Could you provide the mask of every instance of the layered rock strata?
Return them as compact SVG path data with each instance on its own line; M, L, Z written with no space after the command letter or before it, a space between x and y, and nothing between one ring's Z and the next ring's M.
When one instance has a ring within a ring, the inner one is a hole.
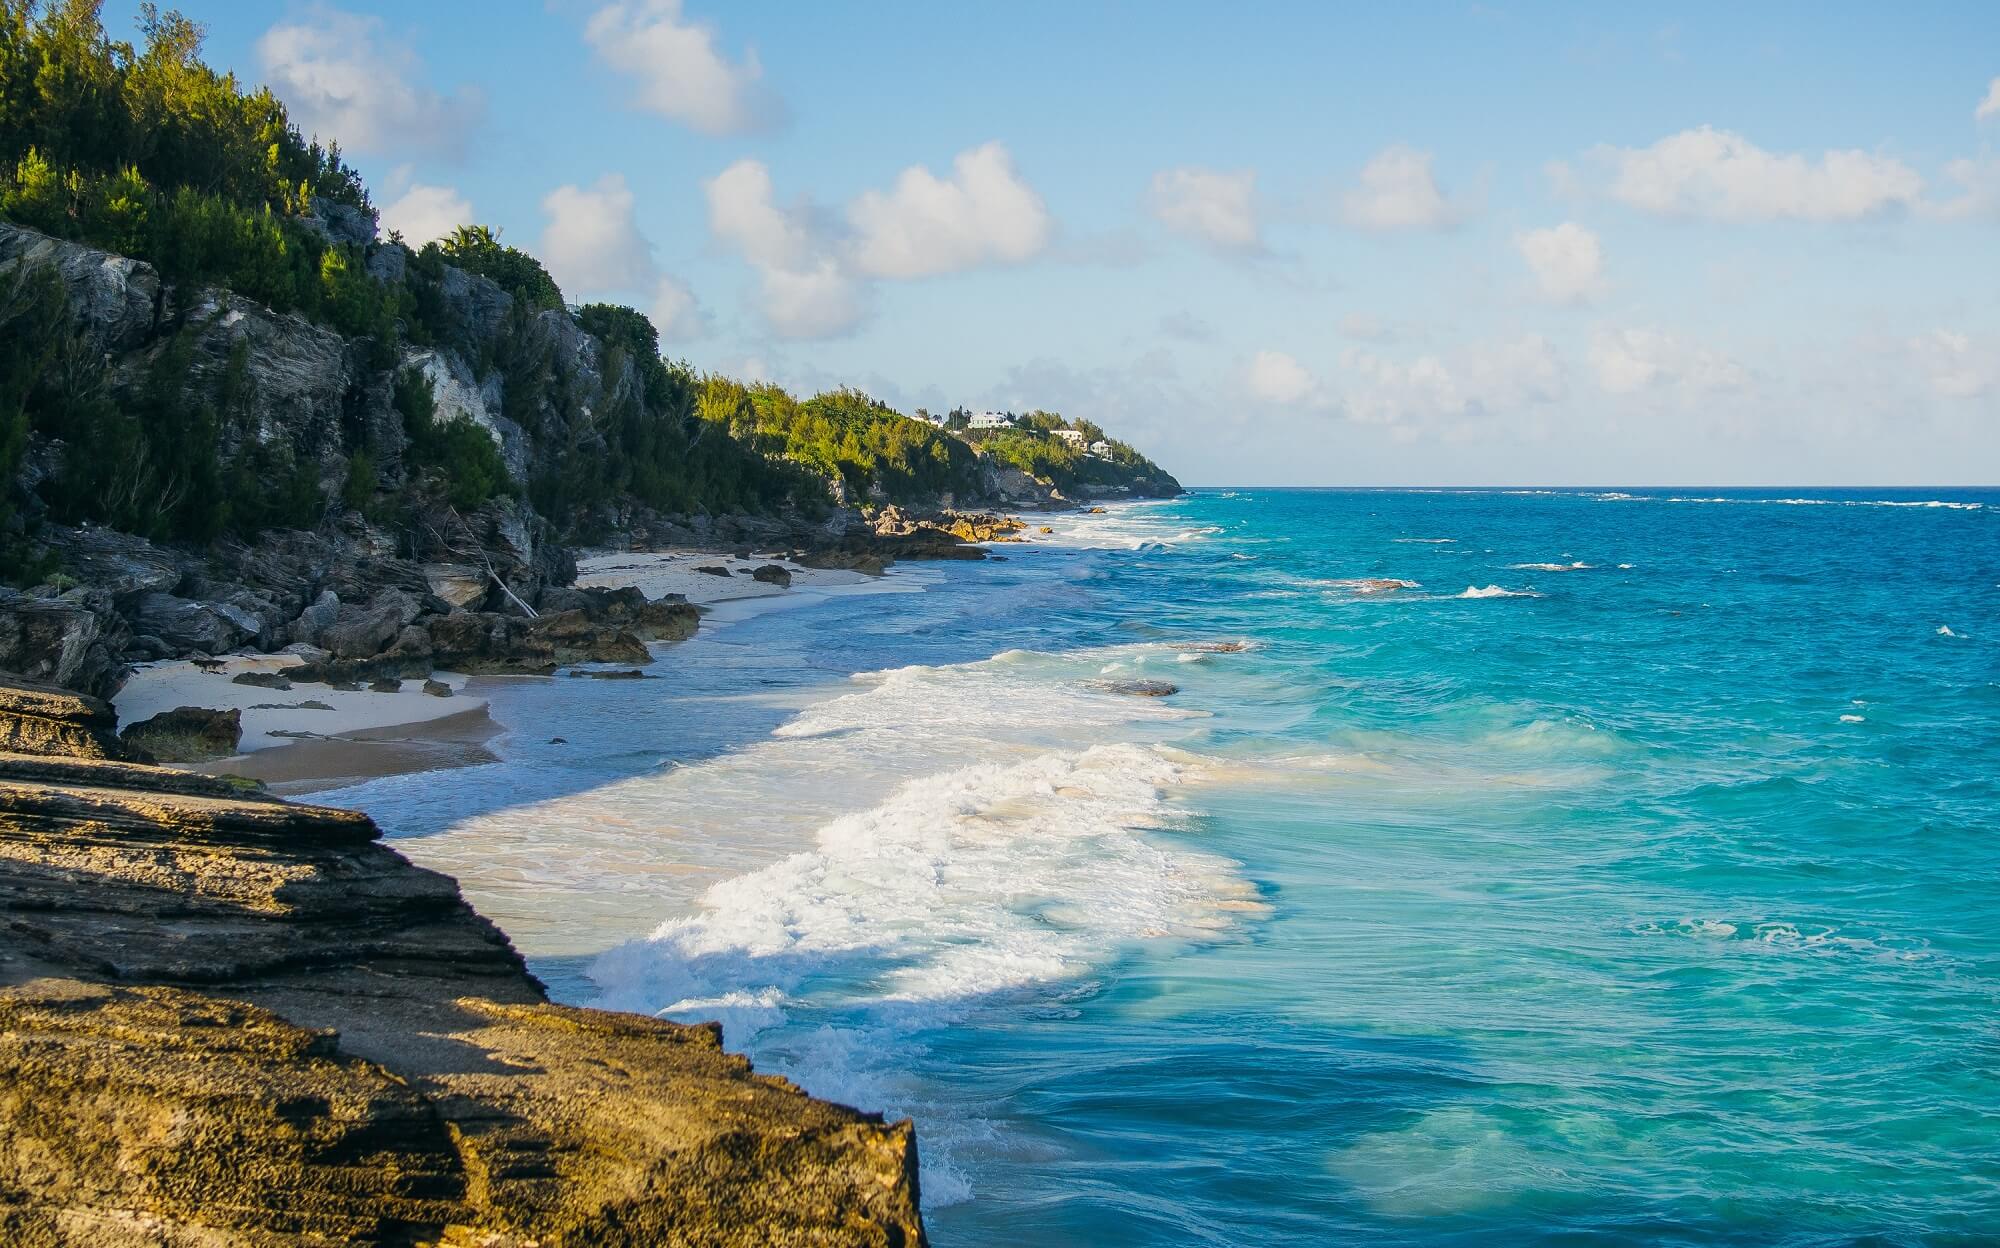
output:
M719 1029L551 1004L503 935L464 903L453 880L407 863L360 813L283 803L238 783L106 758L0 754L0 1243L31 1245L481 1244L494 1248L565 1245L921 1245L912 1127L813 1099L721 1050ZM0 707L57 722L106 753L106 718L84 699L63 708L31 689L0 691ZM56 739L29 723L12 729L11 744Z

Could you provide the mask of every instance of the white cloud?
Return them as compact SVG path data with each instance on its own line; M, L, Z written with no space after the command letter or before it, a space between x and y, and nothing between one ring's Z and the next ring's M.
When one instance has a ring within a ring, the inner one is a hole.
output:
M414 52L385 38L382 20L318 6L306 19L275 24L256 42L263 77L305 133L338 143L347 153L378 154L395 151L421 151L454 158L462 156L468 134L484 115L484 97L475 89L462 87L447 97L418 84L423 66Z
M1540 289L1546 297L1559 302L1581 302L1595 297L1603 291L1603 250L1597 234L1573 222L1566 222L1551 228L1518 232L1513 244L1533 272Z
M651 245L638 226L634 195L621 174L608 174L589 187L568 184L552 190L541 200L546 222L538 250L540 258L569 298L625 294L645 301L650 318L663 340L684 340L705 333L705 319L689 287L659 267Z
M663 341L682 341L703 336L708 330L707 319L691 289L673 276L662 273L655 283L648 311L650 318Z
M1589 157L1608 177L1603 192L1622 203L1658 216L1733 221L1851 221L1881 216L1917 204L1923 185L1920 175L1900 160L1855 149L1827 151L1814 161L1801 154L1769 153L1738 134L1705 126L1668 136L1645 148L1597 147Z
M1348 225L1369 229L1440 228L1458 223L1464 215L1462 206L1452 203L1440 186L1432 170L1433 154L1394 144L1374 156L1360 171L1358 183L1341 197L1342 216Z
M650 245L638 229L634 196L621 174L607 174L589 189L572 184L558 187L543 197L542 207L547 220L537 254L560 286L569 292L580 293L633 288L635 279L648 282L656 270Z
M1688 344L1672 334L1649 328L1629 328L1620 330L1602 329L1593 334L1588 356L1601 388L1611 394L1631 394L1672 387L1707 393L1741 390L1749 384L1750 375L1743 365L1725 355Z
M1996 76L1989 85L1986 95L1975 110L1975 121L1982 122L2000 115L2000 76Z
M637 80L634 104L709 135L741 134L770 126L782 118L782 106L762 81L762 70L753 50L738 65L719 52L714 27L685 19L679 0L629 0L605 5L592 16L585 28L585 39L609 68Z
M428 242L444 237L459 225L472 223L474 219L472 205L455 188L412 183L403 194L380 209L380 224L384 232L397 230L410 247L419 248Z
M1376 352L1351 348L1342 353L1341 410L1356 423L1391 426L1413 433L1422 428L1443 427L1448 434L1458 434L1470 423L1494 419L1525 420L1531 407L1562 402L1568 395L1567 372L1550 341L1533 333L1517 339L1469 345L1447 357L1432 353L1404 361Z
M761 307L773 330L785 337L825 337L846 331L861 321L872 279L913 279L958 272L983 265L1020 263L1042 252L1053 233L1053 223L1039 195L1018 176L1003 146L992 142L957 155L950 178L940 178L919 167L906 168L889 191L866 191L847 205L844 230L805 199L788 208L777 204L768 167L753 159L740 160L704 183L711 235L743 256L759 273Z
M1978 397L1993 391L2000 380L2000 353L1989 344L1976 344L1968 334L1938 329L1909 341L1908 348L1937 396L1956 399Z
M1189 167L1158 171L1151 180L1146 203L1152 214L1170 229L1222 249L1249 252L1262 251L1263 245L1256 206L1255 171L1225 172Z
M827 337L854 327L862 315L860 291L813 226L809 206L783 210L775 202L769 171L761 162L745 158L704 183L711 233L737 250L760 273L762 311L774 330L785 337Z
M848 217L854 231L853 262L858 272L872 277L913 278L961 271L989 263L1018 263L1033 257L1046 246L1052 230L1052 221L1040 196L1017 174L1006 148L996 141L956 155L951 178L943 180L918 165L902 171L891 192L866 191L849 205Z
M1938 218L1949 220L1983 219L2000 221L2000 158L1962 158L1949 162L1945 168L1945 176L1963 188L1963 194L1931 205L1930 212Z
M1245 373L1245 383L1251 395L1263 401L1283 405L1296 404L1312 395L1316 387L1312 375L1289 354L1273 350L1260 350L1251 359Z

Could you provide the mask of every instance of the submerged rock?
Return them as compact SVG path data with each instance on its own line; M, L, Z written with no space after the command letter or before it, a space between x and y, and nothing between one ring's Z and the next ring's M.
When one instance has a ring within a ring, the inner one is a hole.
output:
M1136 680L1095 682L1095 687L1107 692L1144 697L1164 697L1179 693L1179 686L1163 680L1140 679Z

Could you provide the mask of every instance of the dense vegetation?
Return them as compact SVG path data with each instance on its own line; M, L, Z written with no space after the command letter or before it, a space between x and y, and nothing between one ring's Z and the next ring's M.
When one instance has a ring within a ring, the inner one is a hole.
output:
M1108 460L1087 456L1048 434L1060 426L1103 437L1095 426L1034 412L1016 430L954 435L846 388L802 400L772 385L748 385L662 358L655 326L634 309L601 303L570 309L546 268L484 225L468 225L414 253L393 240L369 245L374 219L365 187L334 146L303 137L277 99L201 62L202 28L178 14L142 4L138 45L112 39L101 26L101 0L0 0L0 218L151 263L175 290L219 287L280 313L296 313L339 332L360 375L351 381L337 454L312 456L257 427L243 339L225 364L209 331L218 312L186 297L143 355L112 369L67 314L67 294L57 273L20 266L0 277L0 537L0 579L25 577L19 501L61 523L96 522L155 538L197 541L314 524L341 505L392 525L435 503L464 509L512 495L572 532L601 532L632 502L665 512L820 510L831 502L975 500L985 485L981 453L1065 488L1160 474L1122 443ZM516 480L486 428L442 415L424 372L405 363L414 347L453 352L483 383L498 376L503 418L526 437L526 479ZM476 324L467 314L467 273L488 279L509 295ZM592 369L565 319L600 344Z

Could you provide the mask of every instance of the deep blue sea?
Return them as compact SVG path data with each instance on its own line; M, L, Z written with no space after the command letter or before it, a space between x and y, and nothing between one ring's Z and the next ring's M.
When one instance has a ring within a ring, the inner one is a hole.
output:
M928 1222L937 1245L1967 1244L2000 1242L2000 492L1970 490L1309 491L1238 489L1051 521L1059 532L986 564L908 565L872 587L721 608L694 641L663 652L656 681L495 681L499 764L374 782L334 796L373 812L415 860L454 872L564 999L724 1021L728 1042L815 1092L918 1122ZM1120 691L1131 679L1172 682L1168 698Z

